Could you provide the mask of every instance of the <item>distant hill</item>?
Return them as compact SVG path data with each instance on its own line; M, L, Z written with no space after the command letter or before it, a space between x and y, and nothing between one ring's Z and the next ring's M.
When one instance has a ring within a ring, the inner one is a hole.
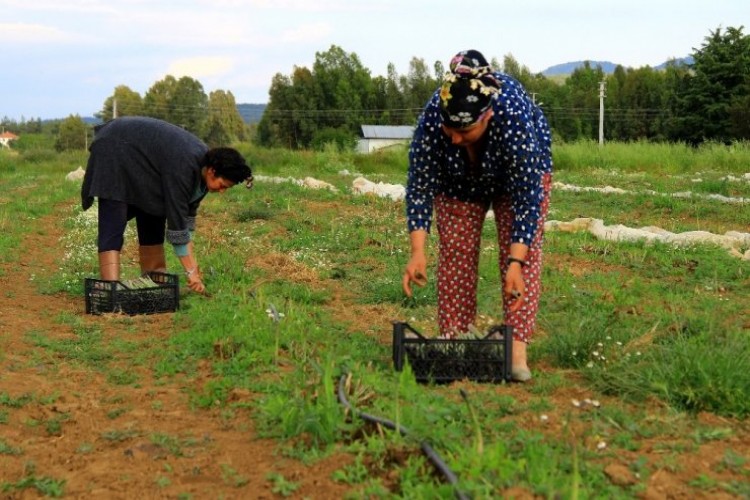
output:
M267 105L265 104L254 104L245 103L241 104L237 104L237 108L239 113L247 124L254 124L258 123L261 119L264 111Z
M575 61L555 65L548 68L541 72L543 75L548 76L565 75L570 74L579 67L583 67L586 61ZM607 61L588 61L590 66L594 68L601 66L605 74L613 73L618 64Z
M655 69L660 70L664 70L668 64L673 63L680 65L686 65L693 64L694 60L692 56L688 56L682 58L670 60L663 63L655 67Z
M583 61L568 62L552 66L542 71L543 75L550 77L562 75L568 75L578 68L583 67L586 61L582 60ZM590 61L589 62L590 67L595 68L599 65L605 74L612 74L618 65L619 64L608 61ZM661 70L665 69L668 64L673 61L679 64L692 64L693 59L690 55L682 58L671 60L654 67L654 69Z

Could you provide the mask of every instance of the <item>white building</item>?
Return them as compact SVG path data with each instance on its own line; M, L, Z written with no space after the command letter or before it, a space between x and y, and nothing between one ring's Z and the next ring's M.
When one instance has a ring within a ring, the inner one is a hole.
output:
M0 134L0 147L9 148L10 146L10 142L18 139L17 135L10 132L4 131Z
M391 126L369 125L362 125L362 138L359 139L357 151L361 153L368 153L385 148L400 144L407 144L411 141L415 127L409 126Z

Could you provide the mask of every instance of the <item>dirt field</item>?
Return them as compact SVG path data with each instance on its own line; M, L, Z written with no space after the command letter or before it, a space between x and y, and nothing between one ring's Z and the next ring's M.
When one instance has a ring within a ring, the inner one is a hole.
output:
M281 498L268 474L277 473L299 485L290 498L343 498L353 487L332 482L331 473L353 460L351 456L341 452L310 466L279 455L276 442L257 438L249 413L236 412L230 419L220 411L191 409L182 380L158 381L145 366L138 374L138 384L118 385L90 365L73 364L34 344L34 336L73 340L76 335L60 315L72 315L89 325L100 326L108 340L122 339L143 343L172 334L172 314L124 318L85 315L83 297L39 294L33 281L55 269L55 247L62 231L55 215L40 220L23 242L18 264L2 266L0 305L0 394L24 403L11 407L0 405L8 417L0 425L0 441L18 450L0 455L0 480L14 485L27 478L63 480L66 498ZM714 472L725 457L727 440L712 440L684 453L674 468L662 468L651 474L642 495L646 498L732 498L719 490L695 488L689 484L705 473ZM627 465L641 455L657 464L663 457L663 444L655 440L644 442L638 452L627 452L604 467L608 478L619 485L632 485L639 482ZM573 398L583 399L592 395L575 386L555 392L549 399L557 410L550 411L548 424L519 420L519 424L556 434ZM697 422L732 430L729 441L733 450L750 458L750 434L745 423L732 422L710 415L701 415ZM340 318L366 325L379 321L361 308L353 318L352 305L340 297L332 303ZM528 387L515 384L486 388L507 394L521 401L530 397ZM39 493L34 487L0 493L0 498L35 498ZM726 468L722 480L747 480L748 476ZM252 402L254 394L239 392L231 396L236 400ZM204 382L211 376L208 362L199 368ZM504 492L522 498L532 495L516 490ZM121 360L126 368L134 365Z
M0 425L0 436L6 443L22 450L20 454L2 455L0 462L0 480L15 483L29 476L65 479L65 496L71 498L176 498L180 495L196 498L273 498L272 483L266 476L274 472L300 485L295 493L298 497L335 498L343 496L350 487L331 482L331 473L350 457L334 457L309 467L278 455L275 442L256 438L249 415L238 415L229 422L218 412L190 409L186 395L179 384L166 384L153 378L147 369L138 374L140 384L125 387L112 384L97 370L49 358L49 354L29 341L28 333L36 332L62 339L74 336L72 330L55 319L64 311L75 314L90 323L102 324L107 338L149 341L147 336L169 336L171 331L172 314L131 317L126 321L104 316L86 316L83 297L39 295L32 280L55 269L55 246L60 235L57 220L48 216L24 242L20 262L15 266L3 265L0 300L0 392L15 398L33 394L32 401L8 411L8 422ZM179 438L182 444L178 456L170 443L154 444L153 435ZM0 498L34 498L37 494L33 487L20 491L0 494ZM32 422L60 422L58 433ZM253 395L237 393L234 397L251 399ZM45 405L44 398L54 398L54 402ZM122 416L112 418L124 409Z

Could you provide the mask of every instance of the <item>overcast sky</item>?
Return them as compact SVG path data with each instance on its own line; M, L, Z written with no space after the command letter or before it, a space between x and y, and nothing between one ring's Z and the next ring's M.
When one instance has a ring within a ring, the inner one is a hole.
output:
M93 116L118 85L126 85L143 96L154 83L167 75L192 77L202 84L206 93L219 89L233 92L238 103L267 103L269 85L274 74L290 75L296 65L311 68L317 52L325 52L334 44L348 53L355 53L373 76L386 74L388 62L394 64L399 74L405 74L413 57L423 58L430 68L438 60L445 64L458 50L474 48L501 61L507 53L535 73L557 64L581 60L605 60L631 67L654 66L672 58L690 55L714 29L745 26L744 34L750 34L750 8L747 0L620 0L616 2L587 0L167 0L0 0L0 118L63 118L73 114Z

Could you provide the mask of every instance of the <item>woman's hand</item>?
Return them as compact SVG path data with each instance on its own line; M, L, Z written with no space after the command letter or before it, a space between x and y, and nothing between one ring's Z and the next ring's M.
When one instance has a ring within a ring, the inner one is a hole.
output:
M191 273L190 270L187 274L187 281L188 286L191 290L201 294L205 293L205 286L202 281L202 275L199 268L197 266Z
M179 257L181 263L184 267L188 286L192 291L203 294L205 293L205 286L202 280L202 274L198 265L194 252L194 246L192 240L188 244L188 254Z
M427 283L427 278L426 271L427 263L424 249L427 236L426 230L413 230L410 234L411 257L405 269L402 282L403 289L406 295L411 298L412 294L411 282L421 287Z
M510 312L515 312L519 310L523 304L525 296L526 289L522 271L522 266L516 262L511 262L508 267L505 276L505 281L503 291L506 299L511 300Z
M412 297L413 293L412 292L411 283L414 283L419 286L423 286L427 283L426 270L427 264L424 252L414 252L406 266L403 277L402 284L404 292L408 297Z

